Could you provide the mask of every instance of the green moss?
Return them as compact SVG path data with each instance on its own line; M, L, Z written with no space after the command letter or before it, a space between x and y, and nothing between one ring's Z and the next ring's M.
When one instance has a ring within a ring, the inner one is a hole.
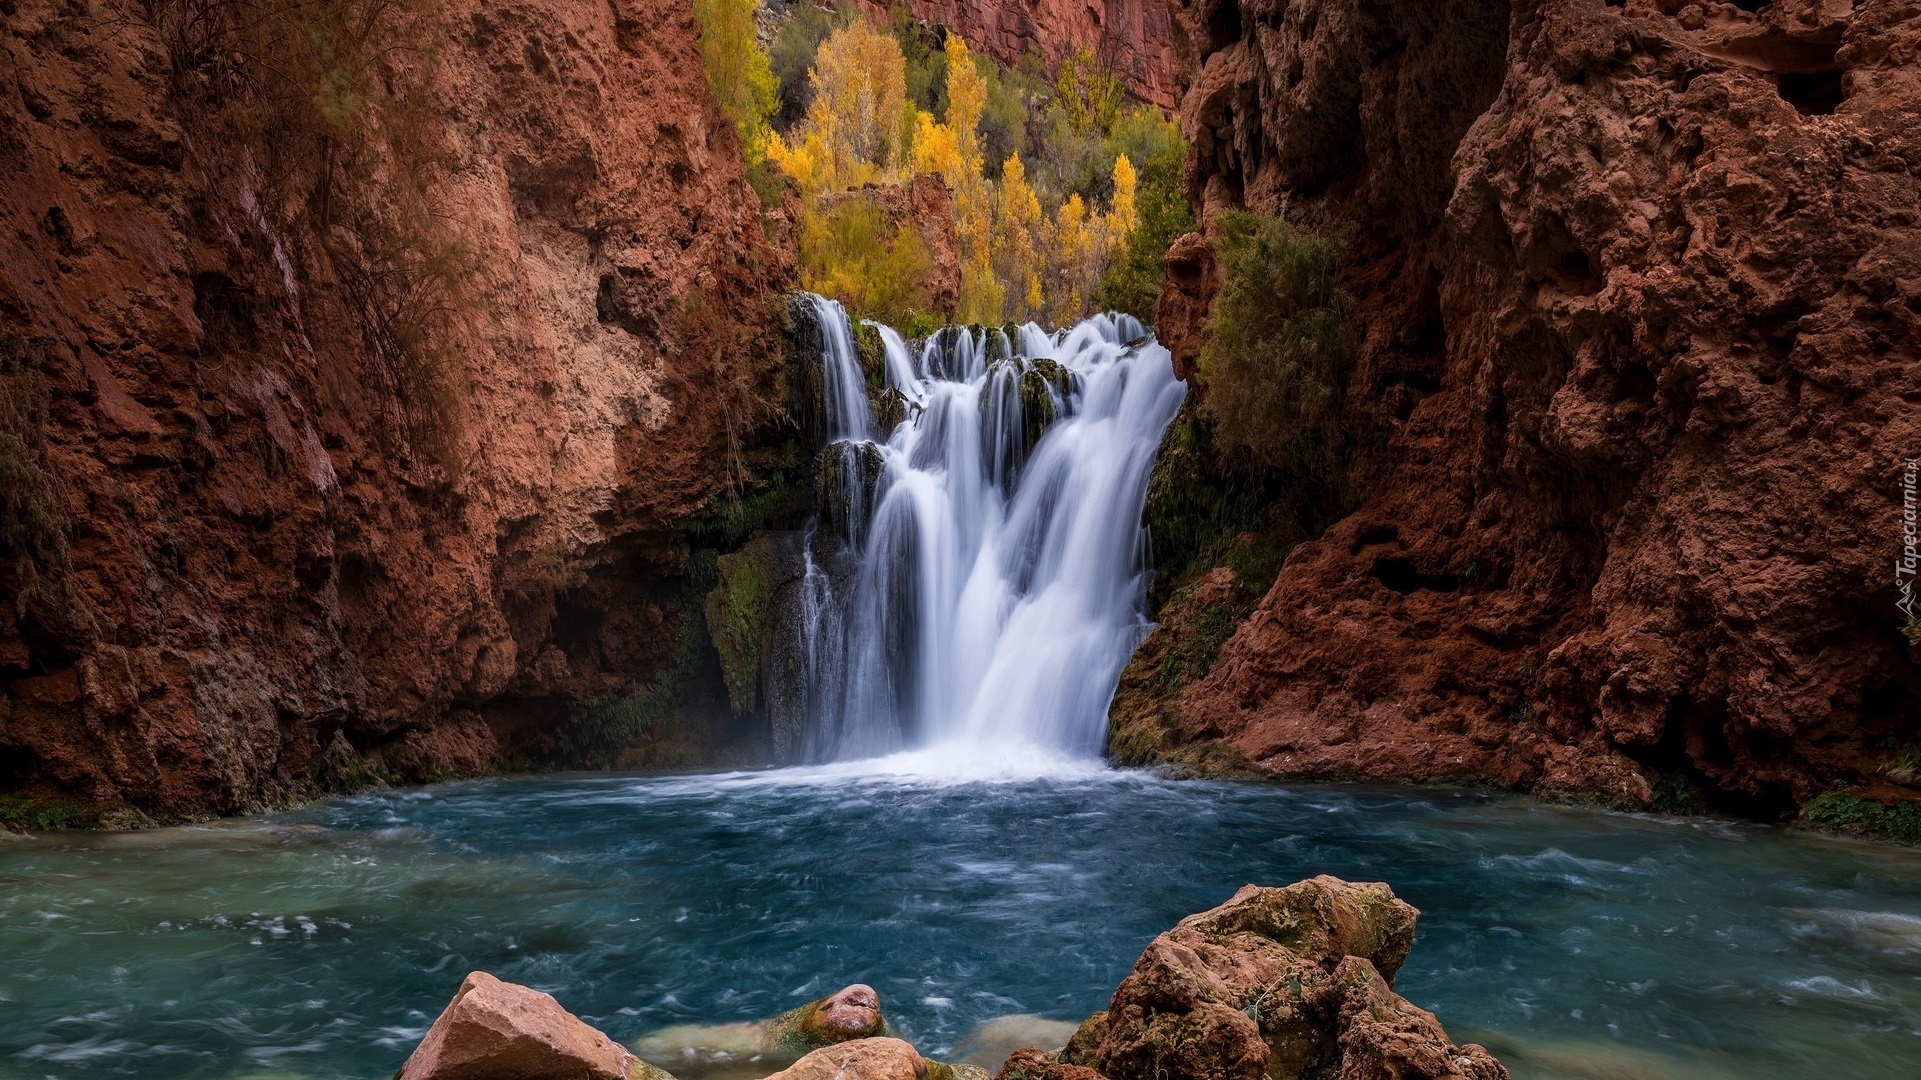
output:
M737 552L716 558L718 583L705 599L704 612L707 629L720 658L721 669L730 704L736 715L748 715L758 707L760 667L768 633L776 553L772 539L764 534L748 542Z
M1802 808L1800 822L1817 828L1909 843L1921 843L1921 806L1910 804L1888 804L1866 799L1843 786L1813 799Z
M856 321L853 325L853 335L857 358L870 393L875 393L885 386L885 343L877 327L870 322Z
M82 804L66 799L43 800L21 795L0 795L0 826L12 826L35 831L79 827L91 823L90 811Z

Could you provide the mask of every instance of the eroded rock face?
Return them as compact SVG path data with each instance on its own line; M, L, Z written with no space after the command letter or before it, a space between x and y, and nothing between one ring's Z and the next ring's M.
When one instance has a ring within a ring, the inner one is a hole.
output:
M1889 747L1911 744L1921 723L1921 648L1895 609L1900 467L1921 441L1921 188L1913 172L1921 104L1921 2L1697 4L1663 0L1454 0L1433 4L1306 0L1195 0L1174 5L1191 77L1181 116L1194 145L1190 194L1201 207L1318 213L1350 235L1343 285L1354 299L1359 355L1345 394L1356 510L1291 556L1263 602L1172 712L1187 738L1212 732L1270 773L1391 779L1478 778L1534 790L1595 792L1634 806L1691 785L1728 808L1770 816L1845 779L1907 787ZM1192 356L1212 286L1204 240L1177 244L1160 318L1176 356Z
M483 971L471 973L398 1074L395 1080L671 1080L666 1074L636 1059L613 1040L563 1009L552 996L494 978Z
M1355 884L1324 876L1281 888L1245 887L1223 906L1188 918L1151 942L1104 1012L1089 1019L1051 1068L1043 1055L1018 1055L1002 1070L1005 1080L1089 1080L1088 1070L1114 1080L1181 1078L1280 1080L1304 1076L1469 1078L1484 1080L1507 1077L1506 1071L1479 1045L1456 1046L1433 1017L1391 992L1392 979L1412 943L1417 912L1380 883Z
M767 238L732 135L705 87L690 7L682 0L401 5L381 33L435 45L382 52L391 82L423 84L424 206L470 266L429 335L438 370L395 368L397 329L372 324L354 297L406 270L356 257L413 211L368 195L391 187L377 172L352 193L374 223L349 236L341 197L312 175L277 176L269 142L238 144L184 110L164 37L137 21L49 0L18 0L0 26L9 77L0 96L1 312L8 374L29 369L45 388L44 463L66 523L64 558L23 576L8 550L0 583L0 790L56 794L172 815L241 811L375 774L417 779L488 770L516 740L561 729L568 702L620 691L670 662L679 640L682 523L724 484L732 435L752 440L754 417L729 407L734 382L770 398L777 351L741 347L768 339L773 291L788 277L789 261Z
M1137 98L1172 109L1178 98L1175 28L1169 17L1169 8L1156 0L1102 0L1098 3L1049 0L1017 3L970 0L907 0L906 7L920 20L958 30L975 52L983 52L1009 67L1017 66L1030 51L1041 55L1051 73L1062 58L1083 44L1092 47ZM878 18L887 19L890 5L873 0L859 0L860 6Z

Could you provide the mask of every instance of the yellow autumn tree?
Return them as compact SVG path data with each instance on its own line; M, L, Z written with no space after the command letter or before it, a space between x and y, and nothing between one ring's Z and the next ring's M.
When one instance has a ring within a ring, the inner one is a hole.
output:
M1025 167L1017 153L1004 160L998 193L992 264L1007 292L1020 299L1006 315L1023 320L1042 317L1045 304L1040 276L1042 269L1039 248L1044 221L1037 195L1025 178Z
M903 119L908 116L904 60L896 40L857 18L822 41L808 80L814 94L795 137L769 149L770 156L811 195L843 190L874 181L895 178L906 163L909 131Z

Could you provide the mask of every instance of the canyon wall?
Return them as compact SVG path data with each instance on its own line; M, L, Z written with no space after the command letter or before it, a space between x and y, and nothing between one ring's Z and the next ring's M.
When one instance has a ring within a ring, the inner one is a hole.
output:
M1396 0L1175 0L1193 200L1208 214L1238 206L1341 229L1356 351L1345 393L1348 497L1335 525L1293 551L1202 678L1156 698L1139 663L1118 698L1116 729L1159 756L1293 776L1486 781L1543 792L1592 793L1626 805L1713 805L1772 818L1842 782L1883 802L1921 798L1921 626L1899 609L1904 461L1921 455L1921 4L1913 0L1795 0L1733 4L1667 0ZM1209 242L1196 235L1175 247L1159 325L1164 339L1191 372L1216 277ZM1168 655L1170 623L1142 656Z
M778 400L777 293L792 276L779 212L766 219L703 78L695 21L685 0L455 0L297 5L6 0L0 4L0 246L0 736L0 794L69 798L161 816L239 811L382 775L414 780L553 759L581 702L618 699L682 663L690 534L724 531L754 491L740 488ZM357 37L367 69L312 25L247 38L236 14L334 19L322 30ZM273 79L302 63L317 75L275 98ZM245 49L308 48L296 55L244 57Z
M1171 110L1178 101L1178 66L1169 7L1160 0L904 0L904 6L919 20L958 31L974 50L985 53L1009 68L1017 65L1028 52L1038 53L1051 72L1061 59L1080 46L1090 47L1125 84L1132 96ZM893 5L876 0L856 0L862 8L883 20Z

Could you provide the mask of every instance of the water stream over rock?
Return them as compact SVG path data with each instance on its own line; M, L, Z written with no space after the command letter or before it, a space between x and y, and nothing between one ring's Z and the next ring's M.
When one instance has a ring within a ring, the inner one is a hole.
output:
M1143 606L1148 554L1140 515L1155 452L1184 395L1167 354L1131 316L1101 315L1048 335L1032 324L1016 328L949 327L911 346L890 328L875 327L883 349L864 369L853 326L839 303L811 297L822 340L822 530L808 556L802 628L808 707L802 753L812 761L844 760L939 746L941 753L1020 768L1051 757L1094 758L1104 746L1107 707L1121 669L1147 629Z

